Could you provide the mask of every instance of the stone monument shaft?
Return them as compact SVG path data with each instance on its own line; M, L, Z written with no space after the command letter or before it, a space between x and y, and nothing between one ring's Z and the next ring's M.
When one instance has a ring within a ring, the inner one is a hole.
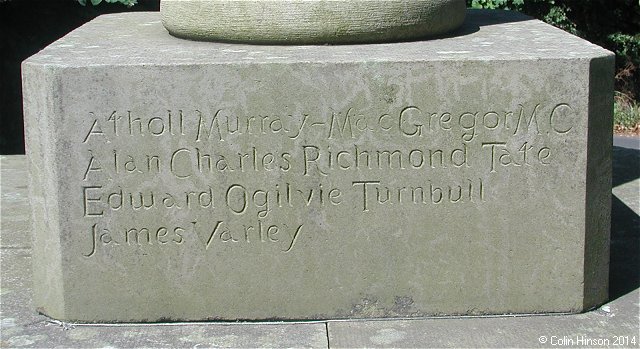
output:
M189 39L248 43L305 44L348 43L364 43L415 39L444 34L459 27L463 23L466 12L466 0L370 0L364 1L342 0L163 0L161 4L162 22L169 32L176 36Z

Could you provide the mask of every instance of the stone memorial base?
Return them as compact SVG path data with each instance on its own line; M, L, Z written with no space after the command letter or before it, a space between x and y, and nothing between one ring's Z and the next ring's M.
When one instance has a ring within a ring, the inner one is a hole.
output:
M107 15L82 27L23 62L26 133L33 218L34 301L38 311L60 320L87 322L142 322L146 321L323 319L574 312L593 308L607 299L611 172L611 121L614 59L612 53L528 17L501 11L470 11L463 28L444 39L389 44L324 46L259 46L184 41L173 37L163 28L158 13Z

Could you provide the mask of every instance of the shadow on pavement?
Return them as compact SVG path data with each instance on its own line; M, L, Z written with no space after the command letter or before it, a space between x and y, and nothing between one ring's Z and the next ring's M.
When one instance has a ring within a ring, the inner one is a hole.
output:
M613 188L640 178L640 150L613 146Z
M612 199L612 221L611 230L609 294L612 301L640 287L640 216L614 195ZM640 178L640 150L614 147L613 152L613 188ZM637 201L638 196L634 195Z

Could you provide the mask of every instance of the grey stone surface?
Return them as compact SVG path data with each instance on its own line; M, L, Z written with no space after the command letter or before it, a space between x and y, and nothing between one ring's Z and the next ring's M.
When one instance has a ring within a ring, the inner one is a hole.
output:
M275 348L327 348L326 327L324 323L292 323L250 324L218 323L137 325L117 326L112 325L86 326L62 323L38 314L34 310L32 299L30 249L8 249L2 248L0 256L2 265L1 275L2 279L0 337L0 348L18 348L22 347L39 348L138 348L142 347L153 348L205 348L209 347L224 348L254 348L258 347Z
M610 293L613 298L619 297L637 288L640 283L640 229L640 211L637 206L640 201L640 149L630 149L615 146L613 150L614 161L613 168L613 192L611 245L610 274Z
M154 13L104 16L79 29L24 62L25 115L31 178L34 242L35 307L57 319L92 322L224 319L303 319L401 317L466 314L577 312L602 304L607 298L611 172L611 118L613 56L607 51L540 22L513 13L473 11L456 37L399 44L287 47L216 44L180 40L169 36ZM109 32L109 38L95 36L97 32Z
M635 197L633 191L640 191L640 179L636 179L636 180L629 182L615 188L614 187L613 194L619 198L625 201L630 209L637 214L640 214L640 202L632 199L636 198Z
M24 165L24 159L19 157L5 157L0 164L1 173L0 178L0 187L4 188L2 192L3 197L0 206L0 214L4 227L2 235L0 235L0 246L7 248L27 248L31 247L31 240L29 232L31 223L29 205L27 182L28 174L27 168Z
M31 266L30 232L27 227L30 217L26 191L28 181L27 162L25 156L0 156L0 205L1 209L0 222L0 348L7 348L136 348L140 347L169 348L219 347L238 348L270 347L277 348L327 348L326 324L322 323L267 323L261 324L213 323L137 325L113 326L105 325L87 326L58 322L36 312L33 301L33 288Z
M164 26L174 35L191 39L233 42L303 44L384 42L422 38L446 33L459 27L464 21L466 9L466 0L374 0L364 1L342 0L325 1L321 0L253 0L249 1L225 0L162 0L161 5L161 13Z
M637 348L639 327L638 308L638 288L640 281L634 277L640 268L637 250L621 251L617 246L639 246L638 214L626 217L624 207L614 205L613 216L616 220L612 233L612 260L621 259L612 263L612 289L620 290L622 285L627 291L614 291L608 304L598 309L582 315L487 318L476 317L377 321L349 321L312 324L275 324L271 325L247 323L241 324L198 323L135 325L84 325L58 322L37 314L33 309L30 270L30 248L19 249L5 244L5 234L12 234L15 225L23 223L12 220L8 212L20 214L28 211L24 201L14 200L15 194L27 185L26 160L25 156L0 156L0 206L4 208L0 217L0 290L0 347L6 348L159 347L209 347L226 345L237 347L395 347L537 347L542 336L546 336L547 343L544 347L563 347L586 347L586 340L609 340L608 347ZM640 175L634 167L640 159L640 152L629 153L614 151L614 179L638 178ZM631 202L624 201L623 205L640 200L638 189L627 194L634 197ZM613 345L616 338L622 345Z
M433 347L482 348L496 348L500 347L517 348L588 347L593 348L616 347L639 348L639 291L635 290L621 298L596 310L583 314L567 315L482 318L473 319L463 318L452 319L396 320L329 322L329 343L332 348L410 348Z
M640 136L614 135L614 146L616 146L631 149L640 149Z

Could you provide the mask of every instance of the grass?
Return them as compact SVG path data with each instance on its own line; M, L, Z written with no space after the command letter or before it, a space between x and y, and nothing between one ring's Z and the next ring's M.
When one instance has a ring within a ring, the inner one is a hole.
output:
M629 133L633 133L640 134L640 104L623 93L617 92L616 91L614 107L614 127L616 132Z

